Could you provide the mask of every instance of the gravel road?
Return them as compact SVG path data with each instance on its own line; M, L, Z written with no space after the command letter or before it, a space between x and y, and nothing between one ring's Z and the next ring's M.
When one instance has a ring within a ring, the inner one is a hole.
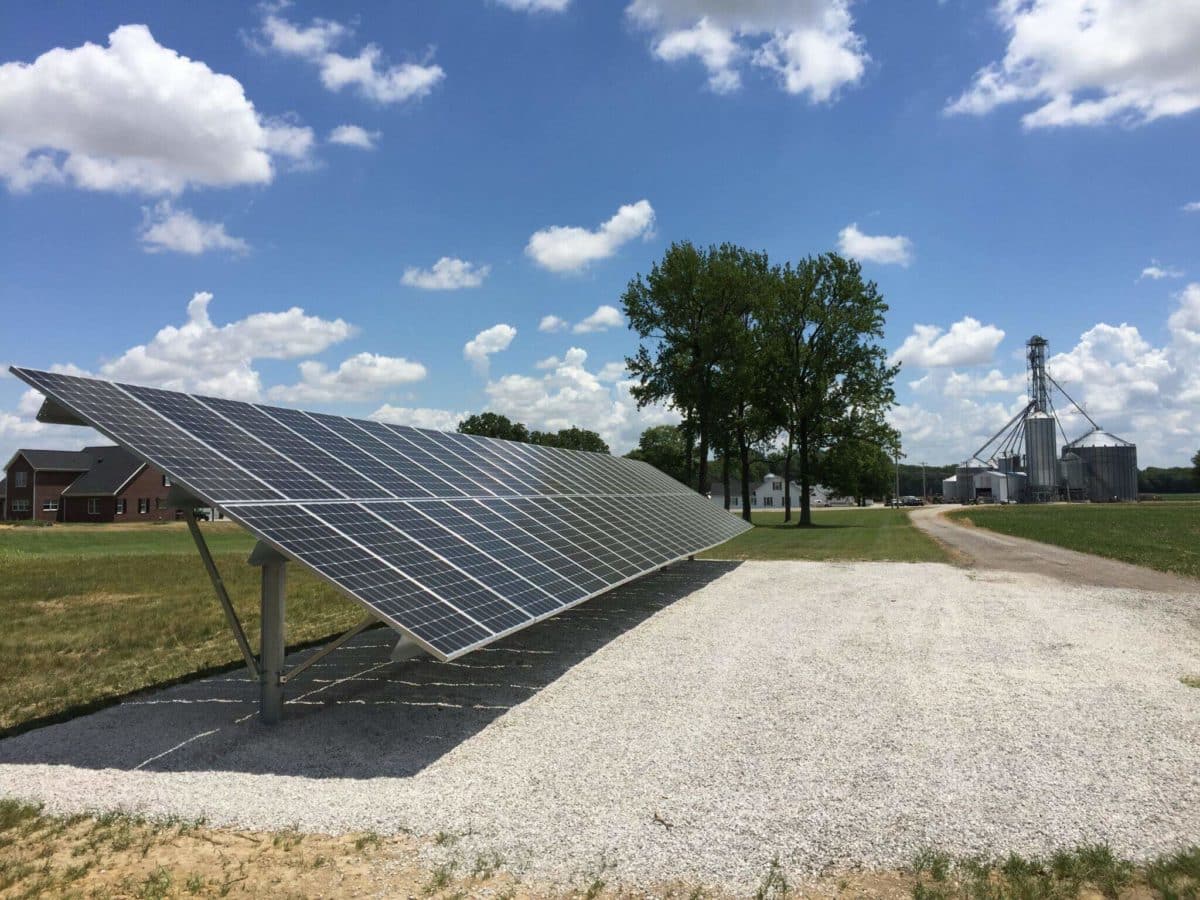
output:
M256 723L253 686L235 677L214 678L151 694L98 713L0 742L0 793L41 799L58 811L118 807L149 813L207 817L212 824L336 831L411 829L421 834L454 833L458 841L432 851L470 864L478 852L496 851L516 870L579 884L607 864L609 880L656 881L677 878L737 886L754 883L775 854L794 873L858 866L893 867L928 845L962 853L1044 852L1060 846L1104 840L1123 853L1142 858L1200 840L1200 691L1180 683L1181 676L1200 673L1200 631L1191 626L1200 598L1060 584L1036 575L968 571L943 564L694 563L645 578L454 664L388 661L387 631L370 631L316 669L318 680L293 686L285 723L271 730Z
M963 507L952 505L924 507L911 510L909 514L914 524L977 568L1001 571L1037 573L1069 583L1183 594L1200 594L1200 581L1119 561L958 523L946 515Z

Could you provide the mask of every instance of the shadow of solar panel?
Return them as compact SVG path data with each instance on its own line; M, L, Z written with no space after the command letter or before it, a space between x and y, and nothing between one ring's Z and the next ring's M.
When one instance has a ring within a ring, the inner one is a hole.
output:
M13 367L11 371L61 407L161 470L203 504L214 506L290 559L311 570L442 660L452 659L661 566L726 541L749 526L649 465L616 457L300 411Z

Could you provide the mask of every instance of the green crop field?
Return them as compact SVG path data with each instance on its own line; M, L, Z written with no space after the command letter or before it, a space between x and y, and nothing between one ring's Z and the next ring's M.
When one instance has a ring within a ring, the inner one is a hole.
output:
M951 513L953 517L967 520L980 527L1182 575L1200 579L1200 502L1167 503L1014 505L999 507L979 507Z
M865 509L826 509L813 511L813 526L804 528L784 523L782 511L755 511L752 515L756 528L718 547L701 554L702 558L756 560L884 560L914 562L947 562L947 556L940 546L913 526L906 511L892 509L869 508Z
M182 524L127 526L0 527L0 600L7 622L0 639L6 674L0 681L0 731L241 659L192 540ZM362 618L358 607L297 567L290 567L288 590L288 642L299 643L336 633ZM253 644L257 647L259 572L245 563L254 539L235 525L222 523L201 526Z

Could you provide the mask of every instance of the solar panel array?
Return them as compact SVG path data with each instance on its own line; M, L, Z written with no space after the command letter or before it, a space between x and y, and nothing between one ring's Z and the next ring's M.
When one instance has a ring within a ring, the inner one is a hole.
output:
M12 372L61 406L156 467L203 502L216 507L288 557L308 567L441 659L452 659L662 565L728 540L749 526L649 465L616 457L300 411L13 367Z

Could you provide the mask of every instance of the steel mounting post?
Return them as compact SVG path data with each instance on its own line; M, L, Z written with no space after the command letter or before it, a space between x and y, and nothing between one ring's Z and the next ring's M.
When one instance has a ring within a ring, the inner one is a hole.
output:
M286 558L270 547L259 541L248 561L261 569L261 627L259 665L261 698L260 715L264 724L276 724L281 720L283 709L283 672L285 649Z

